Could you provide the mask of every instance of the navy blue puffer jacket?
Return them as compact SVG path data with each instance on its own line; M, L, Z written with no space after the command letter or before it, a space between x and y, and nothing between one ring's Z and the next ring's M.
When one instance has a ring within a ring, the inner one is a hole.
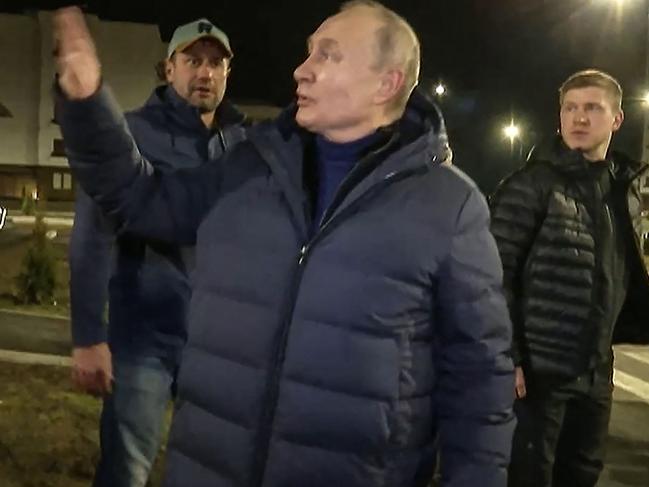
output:
M138 153L105 88L86 101L60 101L61 124L73 169L82 186L122 228L158 239L197 243L197 261L189 319L189 336L179 377L179 400L168 449L166 487L420 487L429 483L440 447L442 485L449 487L504 487L513 427L513 367L510 355L511 326L503 294L501 264L489 227L488 208L476 186L457 169L438 163L446 146L442 120L434 106L416 94L386 147L358 163L347 180L353 183L335 198L314 236L309 236L311 205L303 174L305 149L311 137L296 128L289 112L275 122L257 127L221 161L171 175L158 174Z

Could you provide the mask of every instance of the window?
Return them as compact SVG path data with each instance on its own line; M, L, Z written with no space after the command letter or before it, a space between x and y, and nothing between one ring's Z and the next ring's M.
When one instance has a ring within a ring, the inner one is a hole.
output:
M51 156L58 157L66 157L65 149L64 144L62 139L53 139L53 146Z
M62 188L62 174L57 172L56 171L53 175L52 184L52 188L56 190L61 190Z
M9 109L4 105L1 102L0 105L0 118L12 118L13 116Z
M52 188L55 190L72 190L72 178L70 173L53 172L52 177Z

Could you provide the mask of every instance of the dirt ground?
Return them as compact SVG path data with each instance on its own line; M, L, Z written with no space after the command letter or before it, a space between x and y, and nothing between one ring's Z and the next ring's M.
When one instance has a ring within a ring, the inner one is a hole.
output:
M69 379L69 369L60 367L21 365L0 362L0 486L5 487L90 487L98 453L98 424L100 401L73 391ZM158 459L150 486L160 486L162 461Z

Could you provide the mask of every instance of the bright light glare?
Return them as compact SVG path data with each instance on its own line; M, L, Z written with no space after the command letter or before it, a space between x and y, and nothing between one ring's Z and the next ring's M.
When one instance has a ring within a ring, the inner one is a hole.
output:
M520 128L512 122L510 124L504 127L503 131L504 135L512 141L520 136Z

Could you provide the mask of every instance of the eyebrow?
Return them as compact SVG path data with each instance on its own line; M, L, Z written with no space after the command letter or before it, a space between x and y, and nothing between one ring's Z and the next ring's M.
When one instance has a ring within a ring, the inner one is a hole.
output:
M339 42L331 38L321 38L317 42L320 46L324 48L332 48L339 49ZM307 48L313 48L314 40L313 36L309 36L307 40Z
M602 102L598 101L589 101L581 103L580 103L573 101L564 101L562 105L565 106L577 106L581 104L588 107L603 107L604 105Z

